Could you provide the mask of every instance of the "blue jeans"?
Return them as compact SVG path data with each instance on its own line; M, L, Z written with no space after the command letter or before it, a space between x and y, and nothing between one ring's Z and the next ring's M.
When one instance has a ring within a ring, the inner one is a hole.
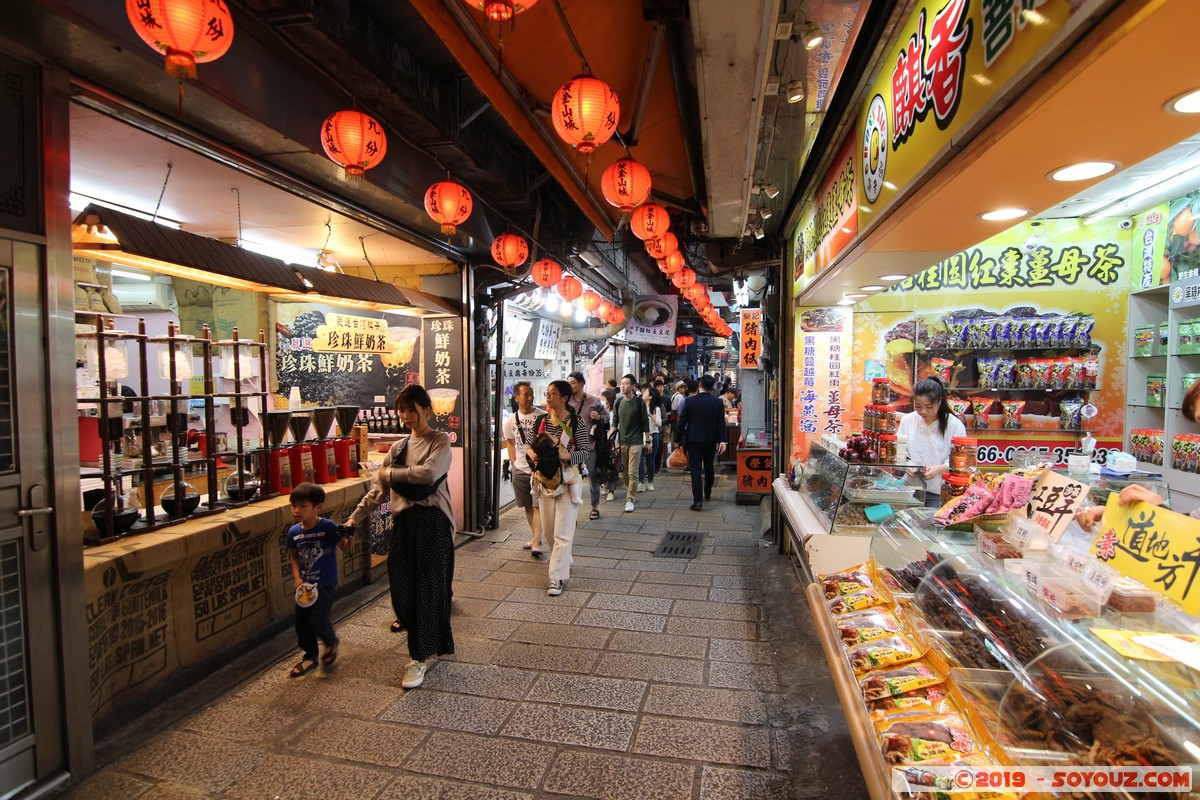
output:
M319 584L316 603L306 608L297 605L295 609L295 628L299 645L304 653L304 660L316 661L318 657L318 639L324 642L327 648L336 646L338 642L331 621L331 609L337 584Z
M639 483L646 482L652 482L655 474L659 469L658 464L662 442L662 438L661 433L653 433L652 438L651 452L647 453L643 451L639 468Z

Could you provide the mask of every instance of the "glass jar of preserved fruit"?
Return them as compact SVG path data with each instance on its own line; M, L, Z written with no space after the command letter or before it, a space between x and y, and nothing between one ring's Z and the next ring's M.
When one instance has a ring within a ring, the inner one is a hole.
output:
M946 473L941 488L941 501L943 505L955 498L965 494L971 482L971 476L967 473Z
M951 450L949 460L950 470L962 471L973 470L977 465L977 455L978 439L971 437L953 437L951 441Z
M890 463L895 462L897 458L897 434L882 433L878 437L877 449L879 461Z
M890 403L892 398L890 383L890 379L886 377L880 377L872 379L872 403L881 405Z
M879 412L879 430L884 433L893 434L897 433L898 429L898 422L895 405L886 404L880 407Z

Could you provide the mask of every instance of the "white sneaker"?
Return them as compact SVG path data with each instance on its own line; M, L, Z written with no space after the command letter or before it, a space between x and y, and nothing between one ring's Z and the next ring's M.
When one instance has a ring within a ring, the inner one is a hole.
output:
M648 491L652 492L656 491L653 483L649 481L646 485L647 492Z
M638 483L636 486L636 492L641 493L646 491L646 483Z
M402 688L409 689L418 687L422 685L427 669L427 663L415 660L410 662L404 673L401 684Z
M610 491L609 491L606 496L606 500L608 501L612 501L616 498L614 492Z
M559 580L551 580L546 593L550 596L558 596L562 594L563 590L563 581Z
M625 505L624 510L627 513L633 512L635 507L632 499L627 500Z

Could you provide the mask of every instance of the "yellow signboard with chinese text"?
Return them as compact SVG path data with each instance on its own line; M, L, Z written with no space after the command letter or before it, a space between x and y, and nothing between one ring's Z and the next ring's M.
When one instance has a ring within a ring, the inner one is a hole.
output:
M1194 617L1200 610L1200 521L1142 501L1121 506L1117 493L1112 493L1109 498L1098 532L1092 543L1091 552L1097 559L1169 599Z

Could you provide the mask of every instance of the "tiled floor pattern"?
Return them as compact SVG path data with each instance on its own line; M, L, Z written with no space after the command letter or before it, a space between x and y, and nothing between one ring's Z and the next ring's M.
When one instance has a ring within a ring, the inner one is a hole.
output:
M463 799L602 798L606 800L699 800L860 797L866 796L800 589L786 561L761 537L761 508L733 504L733 476L722 475L703 512L692 512L687 480L677 471L658 476L655 493L639 494L634 513L623 513L623 497L602 504L600 521L579 521L572 577L560 598L546 596L546 561L534 561L520 546L529 536L522 513L506 513L500 528L457 550L454 625L457 653L431 667L423 687L407 692L398 687L408 657L404 635L386 631L393 615L385 595L338 625L342 643L337 668L292 680L286 676L295 654L244 680L166 732L124 754L66 795L71 798L127 800L131 798ZM650 557L666 529L703 531L701 554L693 560Z

